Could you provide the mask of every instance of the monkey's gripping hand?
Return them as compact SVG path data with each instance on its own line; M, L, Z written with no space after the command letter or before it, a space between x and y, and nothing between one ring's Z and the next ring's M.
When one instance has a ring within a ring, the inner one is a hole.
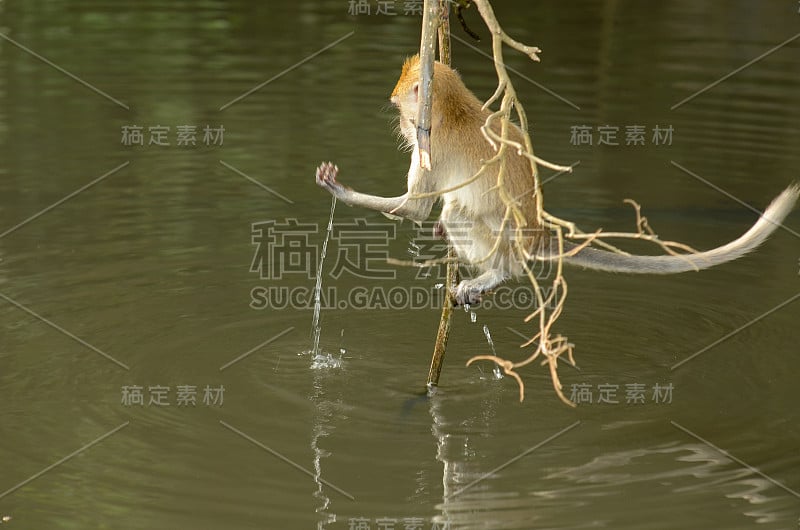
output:
M472 279L461 281L454 290L453 296L456 306L475 305L481 302L482 295L490 292L508 278L508 274L500 269L489 269Z
M334 196L339 199L342 199L347 193L348 188L337 181L336 178L338 174L338 167L331 162L324 162L316 169L316 181L317 185L329 191Z
M463 280L455 288L453 292L453 297L455 306L473 306L480 303L482 296L482 292L480 286L473 285L469 280Z

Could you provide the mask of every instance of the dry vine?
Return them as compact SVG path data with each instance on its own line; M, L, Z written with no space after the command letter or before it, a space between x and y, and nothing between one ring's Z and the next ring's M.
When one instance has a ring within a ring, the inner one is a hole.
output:
M497 153L489 160L485 160L478 172L457 186L448 189L407 197L411 199L442 195L468 185L480 178L489 166L498 164L497 182L494 186L506 207L504 218L494 246L482 261L490 259L499 247L503 231L511 223L515 230L514 249L533 288L537 309L525 317L524 322L536 321L539 330L520 348L536 346L525 359L516 362L494 355L479 355L468 359L467 365L479 360L490 360L502 368L505 374L514 378L518 384L520 401L524 399L525 385L517 370L541 358L541 365L548 365L555 392L562 401L572 407L577 406L564 395L558 372L558 362L563 355L574 367L573 346L566 337L555 332L553 328L563 309L568 289L562 268L564 258L575 254L585 247L594 244L622 254L628 254L603 240L611 238L629 238L647 241L657 244L668 254L682 256L675 249L690 253L697 252L689 246L677 242L661 240L650 226L637 203L629 199L624 200L634 207L636 218L636 232L605 232L583 233L572 223L549 214L544 209L537 164L557 171L571 172L572 168L553 164L539 158L534 153L528 129L528 120L506 69L502 46L508 46L526 55L535 62L539 62L539 48L518 42L506 34L497 20L488 0L473 0L492 36L492 51L498 82L495 92L484 104L484 110L499 100L500 108L489 115L481 129L484 136ZM555 234L558 244L558 253L548 258L535 257L523 245L527 221L518 207L514 197L509 194L503 182L507 175L505 160L509 152L528 158L534 180L532 191L535 195L537 216L536 225L549 234ZM542 287L529 265L537 259L547 259L557 262L555 277L548 295ZM422 262L390 261L395 264L426 267L436 263L451 262L453 257ZM510 138L513 129L512 110L516 113L524 144ZM564 239L581 241L577 247L564 252ZM497 119L500 124L500 134L492 126Z

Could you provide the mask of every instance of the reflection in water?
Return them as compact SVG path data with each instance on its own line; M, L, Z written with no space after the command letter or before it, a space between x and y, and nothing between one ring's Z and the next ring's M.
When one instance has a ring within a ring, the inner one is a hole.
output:
M7 124L8 120L4 110L10 106L7 100L6 89L6 77L0 74L0 145L4 145L7 141L6 137L8 128ZM5 179L8 169L4 163L0 168L0 179ZM4 3L0 1L0 21L3 20ZM5 67L2 54L0 54L0 71L3 71ZM6 33L8 29L0 25L0 32ZM4 277L0 274L0 284L6 283ZM2 267L3 257L0 253L0 267ZM9 227L3 226L0 229L0 233ZM2 275L2 268L0 268L0 273ZM7 45L9 43L3 43Z
M740 466L714 449L702 444L681 444L661 447L637 449L604 454L593 459L585 464L551 474L547 479L565 480L570 483L567 487L548 491L553 496L574 497L578 489L584 497L608 494L610 485L615 489L621 486L640 483L647 484L682 484L678 479L690 477L696 479L672 488L675 493L703 493L716 492L730 499L741 499L749 504L742 507L743 515L754 518L757 523L773 523L785 520L787 514L780 511L778 506L782 507L786 494L769 481ZM674 463L658 471L645 473L641 471L645 465L652 470L652 460L667 454Z
M621 517L639 528L661 527L656 512L666 509L663 498L668 497L688 510L696 509L705 510L718 504L731 511L726 515L736 518L737 512L759 524L781 524L795 519L796 503L782 488L703 444L670 444L606 452L577 465L551 472L539 478L526 477L521 484L515 469L509 468L492 475L485 475L496 465L485 465L480 457L480 443L471 443L469 433L491 428L486 409L476 412L471 422L449 423L443 411L446 402L442 396L433 395L430 401L431 428L437 443L436 459L442 463L443 498L440 506L441 514L434 517L432 522L442 525L448 522L451 528L514 528L563 527L565 515L583 517L584 523L574 528L619 524ZM625 492L633 490L651 492L632 505ZM490 407L499 393L491 393L482 402ZM721 499L738 499L745 503L727 504ZM631 425L632 435L641 425ZM478 479L483 479L469 488L463 489Z
M330 524L336 522L336 514L329 512L331 500L324 491L322 459L329 457L331 453L321 448L320 443L321 439L330 435L336 429L332 422L336 408L336 403L329 398L325 390L325 383L328 373L325 369L316 370L313 382L313 390L309 397L311 402L315 404L315 412L312 422L311 448L313 453L314 480L317 486L313 496L318 502L315 512L321 515L316 527L321 530Z
M1 245L0 248L0 290L7 282L6 272L3 263L3 250ZM2 171L0 171L0 176L2 176Z
M314 478L317 488L312 496L320 502L315 510L320 516L316 527L321 530L331 523L336 522L336 515L328 511L332 500L327 496L323 488L322 471L322 459L328 457L331 453L321 448L319 444L321 438L329 436L335 428L332 422L335 410L334 403L328 399L324 385L329 370L341 368L342 364L342 358L335 358L329 353L323 353L319 346L321 331L320 317L322 280L327 247L332 233L336 202L335 196L331 201L330 215L318 265L314 294L314 310L312 320L312 347L310 351L312 362L310 368L314 371L313 388L310 400L315 406L315 414L312 425L311 447L313 454Z
M484 523L489 524L491 520L498 521L497 513L485 512L487 520L482 520L480 515L483 504L470 499L465 501L461 496L464 487L483 477L487 471L477 461L477 452L471 445L469 433L491 432L490 421L494 416L503 394L501 384L491 384L470 420L460 422L455 426L447 421L442 407L446 402L444 396L433 393L430 397L431 431L437 441L436 460L442 463L442 484L443 488L442 501L438 506L442 514L433 517L433 522L444 528L463 528L466 523ZM484 489L479 483L469 489L477 491Z
M432 421L431 428L437 444L436 459L442 463L443 467L442 473L443 495L443 501L441 505L442 514L438 519L440 523L449 520L446 501L451 495L454 471L453 470L454 464L447 456L447 445L449 440L449 436L446 432L443 426L443 419L441 415L441 401L434 391L430 398L430 405L429 409Z

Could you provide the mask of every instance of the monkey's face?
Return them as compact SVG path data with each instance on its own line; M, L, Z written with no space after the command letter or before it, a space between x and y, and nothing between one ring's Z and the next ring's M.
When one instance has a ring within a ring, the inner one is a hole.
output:
M407 59L403 64L401 74L392 92L390 99L391 103L397 108L400 114L400 129L404 137L410 142L415 142L416 134L416 118L418 110L418 100L420 69L419 62L419 56L415 55Z
M403 83L404 79L401 77L390 98L391 103L398 109L400 117L399 124L401 133L408 141L413 142L416 137L416 117L418 110L418 100L419 82L415 81L411 83Z

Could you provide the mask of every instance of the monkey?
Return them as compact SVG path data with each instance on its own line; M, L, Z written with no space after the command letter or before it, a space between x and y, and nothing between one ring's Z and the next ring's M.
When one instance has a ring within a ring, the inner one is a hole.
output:
M392 217L407 218L419 224L427 219L438 196L443 204L439 220L460 261L478 270L479 274L458 284L453 294L455 305L473 305L479 303L481 296L507 280L525 274L526 266L517 256L515 245L521 245L533 259L548 260L560 258L567 264L606 272L648 274L671 274L704 269L734 260L752 251L764 242L792 210L800 195L800 186L794 182L772 202L753 226L740 237L720 247L696 253L677 255L628 255L563 241L563 252L559 254L558 238L538 222L537 194L541 194L541 189L535 189L534 165L524 156L513 150L506 153L504 187L522 215L505 221L506 206L497 187L498 163L491 164L480 177L464 185L497 152L480 131L490 113L465 85L456 71L440 62L435 62L432 91L431 136L431 170L421 168L417 148L416 125L420 77L419 55L415 55L405 61L389 100L399 112L399 129L402 143L412 151L406 193L391 198L359 193L338 181L338 167L330 162L321 163L316 172L316 184L346 204L375 210ZM523 132L513 123L508 132L512 141L524 144ZM493 129L500 135L500 124L492 123Z

